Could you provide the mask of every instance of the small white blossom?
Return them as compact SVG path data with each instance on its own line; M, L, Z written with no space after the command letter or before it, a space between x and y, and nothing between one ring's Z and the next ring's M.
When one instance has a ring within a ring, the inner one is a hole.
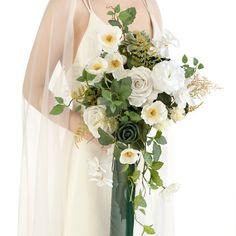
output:
M105 59L106 59L108 63L108 67L107 71L108 73L112 73L119 70L123 70L124 69L123 64L123 59L122 55L117 52L116 53L108 54L106 55Z
M99 57L92 60L88 63L86 67L86 71L90 73L91 74L96 75L100 75L104 73L107 69L108 68L108 64L106 60L100 57Z
M142 156L142 153L140 151L130 148L128 148L124 150L121 153L120 158L120 162L123 164L133 164L139 160Z
M120 28L116 26L112 27L109 27L109 29L107 29L99 34L98 37L99 40L101 44L101 50L106 51L104 52L112 53L118 51L118 47L122 39L122 32Z
M150 105L145 105L142 110L141 115L141 116L144 120L146 124L153 125L164 122L167 118L168 112L165 105L160 101L157 101Z

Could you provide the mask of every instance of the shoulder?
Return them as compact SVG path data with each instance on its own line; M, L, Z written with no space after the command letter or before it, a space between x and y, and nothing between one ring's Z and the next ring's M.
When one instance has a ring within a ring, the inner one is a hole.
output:
M159 5L157 1L158 0L147 0L150 8L150 10L155 17L161 29L163 29L163 25L161 11L159 7Z

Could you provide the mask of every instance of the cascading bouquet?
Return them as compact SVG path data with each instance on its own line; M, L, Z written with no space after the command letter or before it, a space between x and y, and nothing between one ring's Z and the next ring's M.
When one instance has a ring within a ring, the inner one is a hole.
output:
M135 7L122 11L119 5L111 8L107 14L111 16L109 29L99 35L99 44L101 48L101 53L99 57L91 60L83 70L82 74L76 79L80 82L77 90L73 91L70 104L65 104L62 97L55 97L57 103L49 114L56 115L61 113L70 105L72 101L76 103L75 111L79 112L83 111L84 122L91 133L103 145L112 145L113 155L113 197L120 207L116 212L132 226L136 211L141 211L144 215L147 204L145 200L146 188L154 190L165 187L159 173L164 163L160 161L163 147L167 142L163 134L164 130L171 121L176 122L181 120L190 112L198 108L206 94L212 89L213 84L198 73L204 66L194 57L191 66L187 57L183 56L181 65L169 58L168 47L172 42L173 36L169 33L164 35L160 42L154 42L145 31L130 32L128 26L134 22L136 14ZM144 225L136 219L143 228L143 234L156 234L153 225ZM142 181L143 189L136 195L134 194L137 181ZM142 168L138 167L142 159Z

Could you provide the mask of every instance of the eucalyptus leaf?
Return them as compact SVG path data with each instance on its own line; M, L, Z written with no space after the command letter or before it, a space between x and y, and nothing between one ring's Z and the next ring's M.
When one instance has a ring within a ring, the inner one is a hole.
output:
M58 104L53 107L53 108L50 112L51 115L57 115L61 114L64 110L66 106L62 104Z

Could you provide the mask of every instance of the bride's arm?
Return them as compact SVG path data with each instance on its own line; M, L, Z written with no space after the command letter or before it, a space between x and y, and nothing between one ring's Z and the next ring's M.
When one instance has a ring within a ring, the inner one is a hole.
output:
M62 59L64 46L64 38L67 20L65 11L64 0L51 0L46 9L39 28L31 53L27 67L23 87L23 96L29 103L51 120L61 126L68 129L73 132L75 132L81 120L79 114L68 109L69 114L66 115L70 118L64 119L48 114L55 103L54 95L50 91L48 88L48 84L55 67L58 62ZM46 99L44 98L46 93Z

